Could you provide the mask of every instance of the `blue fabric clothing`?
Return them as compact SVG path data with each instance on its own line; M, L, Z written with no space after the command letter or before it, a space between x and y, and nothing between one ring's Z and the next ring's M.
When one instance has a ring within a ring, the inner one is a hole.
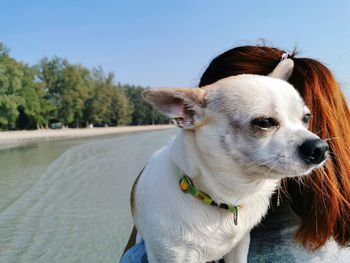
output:
M144 242L143 241L141 242L136 244L125 253L122 257L120 261L120 263L148 263Z

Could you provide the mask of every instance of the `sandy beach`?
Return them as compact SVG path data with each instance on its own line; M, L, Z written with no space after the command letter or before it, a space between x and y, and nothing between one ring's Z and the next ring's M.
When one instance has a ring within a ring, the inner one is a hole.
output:
M116 127L94 128L72 129L68 129L70 128L51 130L53 129L43 130L21 131L10 131L0 132L0 149L4 149L16 147L30 143L35 142L49 140L65 139L70 138L90 137L104 135L132 132L148 131L164 129L173 128L173 125L149 125L145 126L124 126Z

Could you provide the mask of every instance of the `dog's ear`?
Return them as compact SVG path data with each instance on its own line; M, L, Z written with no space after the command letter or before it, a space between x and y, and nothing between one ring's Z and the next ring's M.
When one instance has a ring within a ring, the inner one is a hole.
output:
M292 74L294 66L294 62L293 60L288 58L289 59L284 59L281 61L279 63L276 67L268 76L275 78L277 78L282 79L287 81L290 77Z
M149 89L143 92L144 99L149 102L157 108L164 114L170 118L174 119L178 126L182 128L191 129L195 127L195 123L200 120L203 116L203 109L206 105L206 93L204 89L198 88L180 88L176 89L170 88L166 88L162 89Z

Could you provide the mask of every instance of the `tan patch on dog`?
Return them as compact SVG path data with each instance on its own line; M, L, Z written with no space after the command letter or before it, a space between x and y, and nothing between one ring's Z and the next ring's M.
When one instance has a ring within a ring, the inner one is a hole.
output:
M194 126L196 127L194 128L200 128L209 123L210 123L211 119L212 118L206 117Z
M162 109L165 105L178 104L182 104L182 101L204 107L206 106L206 101L205 97L206 93L203 89L197 88L175 88L173 89L166 88L162 89L150 89L143 92L143 95L145 99L158 107Z
M205 107L207 102L206 99L206 93L203 89L197 88L193 88L191 89L178 89L190 99L190 101L204 108Z
M144 167L136 178L132 187L130 197L130 205L131 209L132 217L134 217L135 207L135 192L138 181L145 167Z

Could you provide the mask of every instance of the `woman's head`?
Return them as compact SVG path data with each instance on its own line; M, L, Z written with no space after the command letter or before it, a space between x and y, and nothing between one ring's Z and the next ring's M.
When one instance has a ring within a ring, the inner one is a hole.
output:
M301 216L302 222L296 237L307 249L317 249L332 237L342 246L350 246L350 163L348 159L350 155L350 113L344 96L328 68L316 60L305 58L297 58L294 53L290 56L294 62L294 69L289 81L301 94L313 115L310 124L310 130L318 135L323 139L327 140L330 147L330 157L324 169L315 171L312 175L302 179L302 184L293 180L286 181L286 194L290 196L292 206L295 212ZM243 46L228 50L212 60L208 67L202 75L199 86L207 85L226 77L241 74L253 74L266 75L273 70L280 61L284 51L275 48L256 46Z

